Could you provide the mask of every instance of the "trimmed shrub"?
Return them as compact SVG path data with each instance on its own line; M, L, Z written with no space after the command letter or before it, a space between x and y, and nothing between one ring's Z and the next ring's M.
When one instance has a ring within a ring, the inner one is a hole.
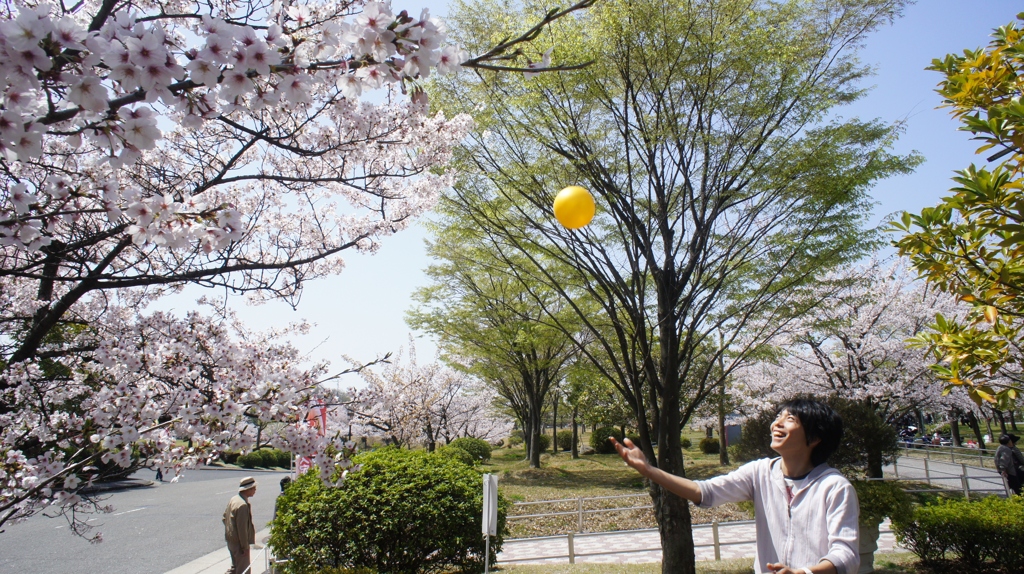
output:
M893 520L906 522L913 514L912 499L897 482L856 480L851 481L857 493L860 509L860 524L879 524L887 517Z
M681 446L684 449L690 449L692 446L692 442L690 438L684 436L680 438Z
M545 433L541 433L539 436L539 449L542 453L549 450L551 445L551 436Z
M564 451L568 451L572 449L573 435L572 430L562 430L557 432L557 444L559 449Z
M234 451L225 451L220 454L220 458L224 463L229 464L235 464L240 456L238 452Z
M270 543L279 555L291 559L287 571L297 574L364 568L375 572L410 573L449 571L478 571L483 567L484 541L481 532L482 483L478 472L451 458L421 451L408 451L391 447L360 454L353 460L363 468L351 473L339 487L326 486L314 471L303 475L278 497L276 518L272 521ZM506 515L511 503L499 493L498 536L491 539L491 560L500 550L506 529Z
M908 520L893 519L893 527L900 544L908 548L926 564L932 566L948 566L957 561L961 570L974 571L986 565L1003 568L1006 572L1024 572L1024 545L1020 544L1019 535L1024 529L1024 498L1015 496L1005 499L990 497L975 502L945 500L936 505L917 508Z
M489 460L491 456L491 445L486 441L481 439L470 437L460 437L451 442L450 446L462 449L470 454L477 463L485 462Z
M278 450L277 453L277 466L286 469L290 468L291 466L293 456L292 453L286 451Z
M262 456L257 450L256 452L248 453L238 456L236 460L236 464L244 468L249 469L258 468L256 467L262 466Z
M514 430L510 435L508 440L508 444L509 448L512 448L524 444L524 432L521 430Z
M471 467L475 465L477 461L474 459L473 455L463 449L453 445L446 445L438 448L435 452L439 456L459 461Z
M608 439L613 437L620 441L623 438L619 429L614 427L607 426L597 428L591 433L590 444L598 454L609 454L615 452L612 444Z
M720 443L718 438L710 437L706 437L700 440L699 447L702 453L707 454L720 454Z

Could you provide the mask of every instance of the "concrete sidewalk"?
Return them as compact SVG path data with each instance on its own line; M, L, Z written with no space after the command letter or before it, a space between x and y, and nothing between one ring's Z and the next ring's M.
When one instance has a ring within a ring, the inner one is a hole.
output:
M576 563L622 564L631 563L656 563L662 560L658 530L644 530L581 534L574 536L574 553ZM498 554L496 564L564 564L569 562L566 536L506 540L502 552ZM754 540L754 523L747 521L735 524L721 523L719 531L722 559L753 558L755 550ZM227 570L231 562L226 547L170 571L165 574L219 574ZM694 543L699 546L696 550L697 561L715 560L711 528L694 528ZM880 552L892 551L896 545L887 520L881 527L882 533L878 542ZM253 564L251 574L266 574L267 560L255 549L252 553ZM270 530L257 532L257 540L266 541Z
M230 556L226 546L220 549L167 572L166 574L223 574L230 566ZM251 549L250 554L252 562L249 574L265 574L268 570L264 550ZM269 529L265 529L256 533L255 539L264 546L270 534Z
M576 563L620 564L633 563L656 563L662 560L659 532L655 529L582 534L574 535L573 549ZM506 540L496 562L498 564L568 564L568 542L566 536ZM754 534L755 527L751 520L733 524L721 522L719 530L721 560L748 558L752 561L755 553ZM701 561L715 560L712 528L698 527L693 530L696 560ZM881 534L878 541L878 552L888 552L896 548L895 538L890 529L890 525L887 520L880 527Z

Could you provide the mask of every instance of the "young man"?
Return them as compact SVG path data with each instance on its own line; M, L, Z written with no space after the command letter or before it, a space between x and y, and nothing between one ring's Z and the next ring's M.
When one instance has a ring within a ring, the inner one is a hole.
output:
M798 399L780 405L777 418L771 427L771 447L780 457L751 462L726 475L696 482L667 473L650 465L642 451L626 438L623 445L612 439L618 452L625 462L647 478L673 493L702 507L711 507L730 502L753 501L755 506L756 538L755 571L760 573L791 574L856 574L859 567L859 503L853 486L837 471L826 464L826 460L837 448L843 432L842 420L835 411L823 403L807 399Z

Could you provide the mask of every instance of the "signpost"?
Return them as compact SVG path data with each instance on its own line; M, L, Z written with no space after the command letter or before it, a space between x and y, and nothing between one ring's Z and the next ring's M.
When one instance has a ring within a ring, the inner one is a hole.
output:
M489 574L489 538L497 534L498 494L498 476L495 474L483 474L483 501L482 532L485 537L485 574Z

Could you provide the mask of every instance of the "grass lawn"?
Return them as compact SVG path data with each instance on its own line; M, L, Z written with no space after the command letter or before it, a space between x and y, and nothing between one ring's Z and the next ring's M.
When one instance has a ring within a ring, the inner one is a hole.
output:
M515 574L661 574L661 563L650 563L648 564L579 564L499 566L494 571ZM876 553L875 558L875 572L879 574L915 574L922 571L918 569L916 555L904 552L895 552L891 553ZM698 561L695 568L699 574L752 574L753 570L750 559L736 559L719 561Z
M577 511L577 498L636 494L636 498L590 501L586 502L584 510L650 505L651 501L642 479L636 471L627 467L616 454L595 454L573 459L567 451L552 455L549 451L541 457L541 468L531 469L526 461L524 447L502 448L493 450L491 460L480 468L482 472L499 474L499 490L513 502L572 499L561 503L515 507L511 515ZM583 532L593 532L657 527L651 509L632 510L585 515ZM509 536L513 538L562 534L577 530L577 515L509 521L510 531ZM696 448L684 450L686 474L691 479L704 479L730 471L739 465L721 466L718 455L705 455ZM715 509L691 508L694 523L747 519L751 515L739 505L725 505Z

